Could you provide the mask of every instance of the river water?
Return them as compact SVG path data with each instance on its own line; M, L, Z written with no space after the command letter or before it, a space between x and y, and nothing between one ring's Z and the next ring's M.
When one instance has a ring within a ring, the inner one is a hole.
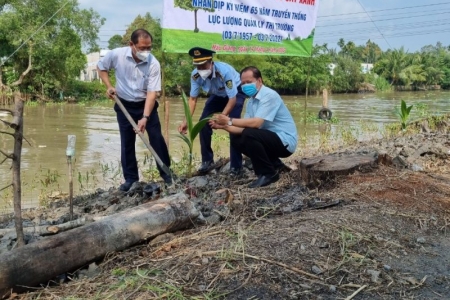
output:
M22 159L23 207L29 207L39 205L39 199L51 192L68 193L68 167L66 157L67 135L76 135L76 157L73 163L75 194L87 192L97 187L105 188L120 183L122 179L120 168L120 142L115 114L112 108L113 102L103 102L84 104L33 104L25 106L24 121L24 134L31 145L24 141ZM376 94L349 94L329 95L328 105L337 121L331 126L334 130L351 125L354 129L371 123L379 126L388 123L400 122L394 112L402 98L408 105L415 104L411 118L418 118L425 114L450 113L450 92L446 91L423 92L403 92ZM299 135L314 138L324 125L313 122L305 122L305 101L308 114L316 116L322 105L322 97L286 96L284 99L297 123ZM178 136L177 127L183 118L183 110L181 98L169 98L170 103L169 126L169 151L174 160L179 160L187 150L185 144ZM0 213L12 210L12 190L8 188L0 193ZM10 161L6 161L0 168L0 189L11 183ZM213 147L224 156L228 154L228 142L223 133L214 138ZM11 137L0 133L0 149L6 152L12 151L13 145ZM137 137L138 159L148 168L146 157L150 153ZM204 99L199 101L194 118L197 120L204 103ZM164 123L163 104L159 109L160 121ZM199 153L199 143L197 139L194 151L198 159ZM7 131L7 127L0 123L0 131ZM0 118L8 120L7 116L0 111ZM365 139L362 133L357 139Z

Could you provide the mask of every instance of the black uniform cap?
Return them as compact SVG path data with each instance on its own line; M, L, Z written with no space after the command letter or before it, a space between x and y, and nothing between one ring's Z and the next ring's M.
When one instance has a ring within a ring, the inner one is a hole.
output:
M193 47L195 48L191 48L188 53L189 53L190 56L193 57L193 64L195 65L199 65L203 64L207 61L212 59L213 55L213 54L217 53L214 51L199 47Z

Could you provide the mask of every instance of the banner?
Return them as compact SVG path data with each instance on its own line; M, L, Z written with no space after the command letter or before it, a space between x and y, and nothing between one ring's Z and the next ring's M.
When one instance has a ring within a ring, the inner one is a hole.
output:
M186 53L191 48L197 46L213 50L218 53L239 54L300 56L311 56L319 0L178 0L164 0L163 19L162 24L163 38L162 47L165 52Z

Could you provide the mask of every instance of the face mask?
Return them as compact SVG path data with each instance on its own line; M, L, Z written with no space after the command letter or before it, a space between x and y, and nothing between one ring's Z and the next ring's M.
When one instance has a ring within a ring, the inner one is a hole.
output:
M208 70L198 70L198 73L202 78L204 80L210 76L212 72L209 68Z
M240 87L242 87L243 94L244 92L247 96L252 97L256 95L258 91L255 82L252 83L244 84Z
M136 56L139 60L144 61L146 60L150 53L150 51L138 51L135 47L136 52Z

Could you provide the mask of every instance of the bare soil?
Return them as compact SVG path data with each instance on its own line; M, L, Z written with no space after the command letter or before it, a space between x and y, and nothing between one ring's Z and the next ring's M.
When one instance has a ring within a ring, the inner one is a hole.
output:
M234 181L221 174L207 176L208 185L200 188L188 180L179 188L188 193L206 216L219 215L219 223L212 225L196 225L190 230L161 236L119 253L111 253L101 261L93 262L87 269L71 271L60 278L62 283L51 282L47 286L22 294L13 294L10 298L31 299L450 299L450 240L448 234L450 226L450 153L429 151L409 164L420 164L421 170L415 172L408 168L381 165L371 172L338 177L315 189L308 189L301 184L298 171L283 173L279 182L257 190L246 188L252 178L247 177ZM433 145L450 146L448 130L440 133L411 135L407 139L410 146ZM392 142L392 153L399 153L407 147L400 149L398 139L384 142L387 146ZM90 213L106 212L107 208L91 209ZM365 143L375 149L383 142ZM86 247L80 240L80 247Z

